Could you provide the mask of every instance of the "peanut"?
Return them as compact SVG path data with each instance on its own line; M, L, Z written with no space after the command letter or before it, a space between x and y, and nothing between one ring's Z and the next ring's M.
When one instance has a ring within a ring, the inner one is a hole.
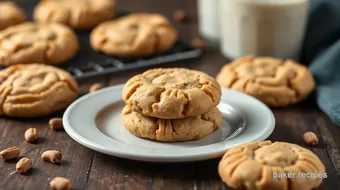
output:
M175 21L176 21L180 22L185 20L187 17L187 13L183 10L178 10L174 12L174 17Z
M70 180L66 178L62 177L56 177L52 179L49 184L50 184L51 189L56 190L71 190L72 188L72 184Z
M317 135L315 133L311 132L306 132L305 134L304 132L303 138L304 140L307 145L311 145L313 146L317 145L319 141Z
M16 171L20 173L25 173L32 168L32 161L29 159L27 158L23 158L19 160L16 165Z
M62 155L59 151L55 150L50 150L43 152L41 156L41 159L45 161L50 162L54 164L56 164L60 163L61 159L62 159Z
M94 84L90 87L89 92L91 93L103 88L103 85L99 83L96 83Z
M62 118L54 118L50 120L49 121L50 128L56 130L63 129Z
M16 147L12 147L8 148L4 150L3 149L0 153L0 157L5 160L9 160L17 157L20 155L20 149Z
M37 140L38 138L38 130L35 128L30 128L28 129L27 129L24 136L25 136L25 140L29 142L33 142Z

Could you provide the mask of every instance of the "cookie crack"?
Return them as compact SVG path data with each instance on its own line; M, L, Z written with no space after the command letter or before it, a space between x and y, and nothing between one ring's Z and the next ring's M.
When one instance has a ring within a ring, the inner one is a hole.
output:
M200 119L204 121L212 123L214 127L215 130L216 128L216 127L215 123L211 120L209 120L209 119L204 117L204 115L200 115Z
M154 112L154 105L160 103L161 99L162 92L163 93L167 90L165 88L161 88L163 89L159 92L160 93L156 95L155 98L156 98L155 102L154 102L150 105L151 109L149 109L153 111L151 112Z
M212 92L209 91L203 88L201 88L201 89L205 94L211 98L212 102L215 102L215 98Z
M175 133L177 136L181 136L180 135L177 131L174 125L173 126L173 122L170 118L170 120L168 120L172 129L171 135L174 141L176 138L174 136Z
M183 91L183 95L185 96L186 102L183 106L183 110L181 111L181 115L184 116L186 116L189 108L190 107L190 103L189 98L187 92Z
M128 94L127 92L125 99L126 97L126 101L128 101L133 94L141 87L143 86L142 83L138 83L140 84L137 84L130 89L129 92Z
M5 101L6 103L7 97L8 99L8 94L10 94L12 90L12 87L3 87L0 91L0 96L3 92L4 94L4 95L1 102L0 101L1 105L1 108L0 113L4 113L4 106L3 108Z
M62 82L64 81L60 81L53 84L54 85L49 86L49 88L44 90L43 92L35 93L27 93L15 95L15 96L30 95L39 95L48 91L49 91L56 86L59 85L59 82L63 83ZM31 101L29 100L24 101L26 102L18 102L20 103L10 102L14 105L23 104L33 104L33 103L41 101L41 99L31 99ZM10 94L6 96L6 99L9 95L11 96Z

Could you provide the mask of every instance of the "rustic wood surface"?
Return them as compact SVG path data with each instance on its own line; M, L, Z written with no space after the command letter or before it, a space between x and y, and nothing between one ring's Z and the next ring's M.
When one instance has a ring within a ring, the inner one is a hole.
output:
M14 173L16 161L5 162L0 159L0 189L16 190L25 189L49 189L48 183L50 179L56 176L68 177L73 182L73 189L91 189L95 190L104 189L140 190L145 189L180 190L195 189L231 189L222 183L217 173L217 166L219 159L198 162L175 164L163 164L138 162L112 157L96 152L84 147L73 140L63 131L54 131L49 129L48 120L53 117L62 115L61 112L47 117L32 119L22 119L22 120L0 117L0 149L15 146L21 147L22 155L33 160L33 168L28 174L22 175ZM286 108L272 110L276 118L276 127L269 139L275 141L287 141L301 145L311 150L319 156L327 168L328 177L324 181L319 189L326 190L340 189L340 129L331 123L329 119L316 107L315 101L313 97L300 104ZM169 1L147 0L134 1L130 0L119 0L119 8L132 11L157 12L167 16L175 25L179 32L181 37L189 42L192 39L198 37L197 27L196 0L173 0ZM171 67L183 67L201 70L211 75L215 76L224 63L224 59L216 48L208 48L200 59L175 63L166 66ZM90 85L96 82L100 82L108 86L122 83L135 74L142 72L147 69L138 69L128 72L78 81L81 88L81 94L86 94ZM44 162L38 157L42 152L50 149L55 149L61 151L63 155L63 160L60 165L56 165ZM316 147L310 148L303 143L302 134L307 131L314 131L320 139L320 143ZM39 128L40 138L36 144L31 144L24 141L24 131L31 127ZM174 22L172 15L176 9L182 9L188 12L189 18L185 23Z

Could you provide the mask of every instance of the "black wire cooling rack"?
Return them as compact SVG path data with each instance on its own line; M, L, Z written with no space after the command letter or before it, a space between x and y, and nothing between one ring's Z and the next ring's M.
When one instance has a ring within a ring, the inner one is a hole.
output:
M71 59L65 62L58 65L59 67L64 69L68 71L77 79L101 75L118 72L125 71L136 68L146 67L156 65L160 65L168 63L177 61L190 59L198 57L202 53L200 49L193 47L179 38L172 48L166 52L155 54L151 56L147 57L131 58L122 58L110 56L100 53L93 51L90 45L89 39L90 31L76 31L80 44L80 48L77 54ZM17 5L24 9L26 13L29 20L32 20L32 15L34 8L39 1L37 0L16 0ZM130 13L127 11L118 10L118 17L124 16Z

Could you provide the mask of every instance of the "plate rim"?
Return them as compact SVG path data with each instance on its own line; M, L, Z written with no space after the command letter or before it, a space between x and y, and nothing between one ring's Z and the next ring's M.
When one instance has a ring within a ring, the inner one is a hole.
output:
M85 100L93 96L99 96L108 92L111 91L122 88L125 84L121 84L110 86L97 91L96 92L87 94L79 98L72 103L66 110L63 115L63 120L64 129L69 136L74 140L80 144L92 150L97 151L109 155L127 159L151 162L183 162L205 160L214 158L219 157L231 148L243 143L250 142L254 142L264 140L270 136L274 130L276 121L273 112L264 103L259 100L244 93L240 92L230 89L226 88L222 88L222 94L224 90L225 91L230 91L239 95L245 96L260 105L269 113L268 129L267 131L262 131L263 135L243 142L234 144L232 147L222 148L211 153L202 152L200 153L193 153L185 155L178 155L163 153L154 155L149 153L139 153L128 151L124 151L117 149L106 149L103 144L98 143L84 137L75 130L72 126L69 119L71 112L74 108L80 104ZM242 134L242 133L229 140L232 140ZM101 133L103 135L107 137L105 134ZM96 126L95 129L99 130ZM123 143L118 141L116 142ZM105 105L108 106L109 104Z

